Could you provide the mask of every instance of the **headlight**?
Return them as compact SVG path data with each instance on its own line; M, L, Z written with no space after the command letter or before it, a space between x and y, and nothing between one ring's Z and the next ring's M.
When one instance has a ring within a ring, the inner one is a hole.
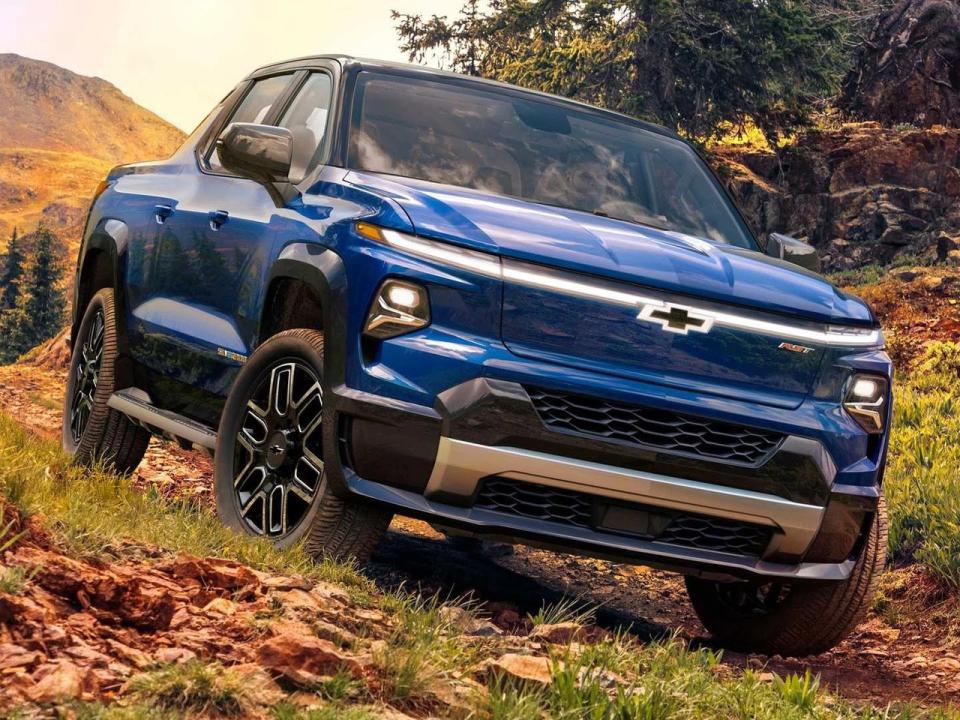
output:
M388 279L382 283L373 300L364 328L364 335L378 339L384 339L404 334L426 326L430 321L429 297L425 288L415 283L393 279Z
M416 256L498 279L502 277L500 258L487 254L444 243L440 243L360 221L355 223L355 229L361 236Z
M889 384L887 379L879 376L864 374L853 374L847 384L843 404L844 408L865 431L874 434L882 432L887 414L887 403Z

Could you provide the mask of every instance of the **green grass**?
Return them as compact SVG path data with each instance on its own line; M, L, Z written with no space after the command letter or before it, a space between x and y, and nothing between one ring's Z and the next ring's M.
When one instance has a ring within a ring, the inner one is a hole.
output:
M26 514L41 513L76 550L101 553L124 538L159 546L168 550L233 559L269 572L297 574L345 585L361 594L370 594L372 585L352 567L332 562L315 563L299 546L282 552L267 542L238 534L225 528L213 514L196 503L168 500L151 491L142 492L133 487L130 481L103 471L74 467L55 443L29 434L10 418L0 414L0 455L4 460L0 467L0 492Z
M529 620L535 626L568 623L576 623L582 625L593 625L596 620L596 608L575 598L565 598L553 604L544 604L536 614L528 615Z
M568 651L553 658L552 682L546 687L519 686L502 677L493 683L479 715L494 720L537 720L541 718L574 718L588 720L616 720L632 718L647 720L729 718L750 718L756 720L788 720L804 718L843 720L912 720L920 718L956 720L960 715L949 709L922 710L911 706L876 709L853 706L823 692L816 677L809 674L770 678L752 670L739 675L720 665L720 655L707 649L691 651L674 638L644 646L627 636L618 636L581 649L578 653Z
M38 572L39 568L28 569L20 566L0 566L0 593L4 593L12 595L18 595L22 594L28 584Z
M904 254L897 256L890 264L871 264L848 270L837 271L826 275L828 280L835 285L842 287L855 287L877 283L882 280L894 269L932 265L933 261L910 254Z
M165 665L132 678L129 683L129 690L136 699L155 708L183 713L192 712L228 716L242 716L263 705L265 692L263 685L252 678L238 673L217 663L207 663L194 659L184 663Z
M919 561L947 584L960 588L960 343L931 343L909 377L897 383L891 441L885 484L890 516L890 551L896 561Z
M425 598L400 593L389 603L394 624L394 628L377 660L382 671L384 685L391 700L405 702L421 696L433 682L442 680L456 671L469 667L476 659L476 646L465 644L456 629L441 611L443 606L456 603L442 603L438 597ZM469 611L469 606L463 602L460 606Z
M272 708L270 717L276 720L375 720L380 714L374 708L358 707L347 707L337 704L326 705L318 708L302 709L288 703L282 703Z

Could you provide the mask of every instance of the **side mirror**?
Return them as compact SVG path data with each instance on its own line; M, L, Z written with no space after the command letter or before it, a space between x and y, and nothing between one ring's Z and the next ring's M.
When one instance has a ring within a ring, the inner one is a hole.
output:
M817 273L821 273L821 262L815 248L807 243L789 236L778 233L771 233L768 238L766 249L767 255L790 262Z
M224 168L236 174L267 182L286 180L290 172L293 149L293 136L290 130L278 127L246 123L232 123L223 132L217 140L219 160Z

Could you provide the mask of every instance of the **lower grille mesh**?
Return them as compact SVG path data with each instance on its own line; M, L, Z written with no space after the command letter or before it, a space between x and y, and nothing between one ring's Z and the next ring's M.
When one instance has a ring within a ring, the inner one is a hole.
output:
M783 435L730 423L725 423L659 409L649 408L537 388L528 387L527 391L538 415L544 424L551 429L565 431L701 457L752 464L761 461L783 441Z
M603 497L499 478L491 478L483 481L474 506L511 515L618 534L639 534L620 532L602 527L602 516L609 501ZM730 553L743 556L760 557L769 542L772 530L765 527L700 515L676 512L634 504L619 503L618 507L656 515L663 519L664 529L646 537L653 541L676 546Z

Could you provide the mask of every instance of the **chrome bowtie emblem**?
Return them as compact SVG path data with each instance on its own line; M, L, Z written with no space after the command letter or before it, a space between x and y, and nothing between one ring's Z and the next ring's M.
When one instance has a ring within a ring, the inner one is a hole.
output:
M713 318L698 314L689 308L668 303L664 305L643 305L637 319L659 324L666 331L686 335L690 331L708 333L713 324Z

